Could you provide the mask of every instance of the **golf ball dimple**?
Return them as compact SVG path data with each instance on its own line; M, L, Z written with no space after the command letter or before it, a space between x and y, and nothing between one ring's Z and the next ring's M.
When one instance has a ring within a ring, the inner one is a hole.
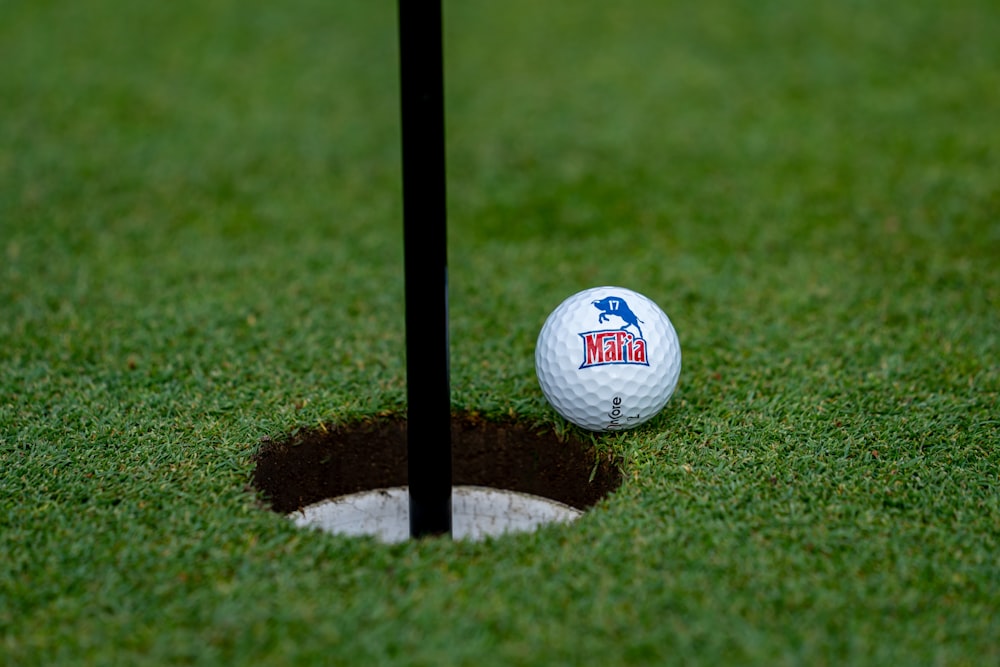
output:
M666 404L677 386L681 365L681 351L676 331L664 311L652 300L630 289L612 286L604 286L584 290L567 298L547 318L538 336L535 353L535 369L543 394L555 410L570 422L590 431L616 431L635 427L654 417Z

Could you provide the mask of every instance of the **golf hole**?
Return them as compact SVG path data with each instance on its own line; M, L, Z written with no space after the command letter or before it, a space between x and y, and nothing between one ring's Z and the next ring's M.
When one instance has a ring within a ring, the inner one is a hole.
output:
M550 427L533 426L513 420L492 421L469 413L452 415L453 536L457 539L475 539L533 530L542 524L572 521L620 486L622 479L619 463L571 433L558 434ZM251 484L271 510L290 517L297 525L343 535L372 536L389 543L409 538L406 419L397 415L301 430L280 439L264 439L256 455Z

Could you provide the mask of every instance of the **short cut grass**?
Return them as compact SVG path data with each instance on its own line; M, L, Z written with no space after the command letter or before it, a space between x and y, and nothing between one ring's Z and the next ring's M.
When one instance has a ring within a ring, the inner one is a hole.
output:
M247 487L260 437L405 409L396 27L393 3L174 1L155 6L118 0L10 2L0 8L0 664L404 665L881 664L985 665L1000 662L1000 364L1000 6L990 0L603 2L445 2L453 404L456 409L566 427L546 404L533 375L533 341L548 312L570 293L598 284L622 284L652 297L672 317L685 354L679 390L660 417L634 431L593 439L624 460L624 487L573 525L477 544L436 540L394 546L303 531L260 507Z

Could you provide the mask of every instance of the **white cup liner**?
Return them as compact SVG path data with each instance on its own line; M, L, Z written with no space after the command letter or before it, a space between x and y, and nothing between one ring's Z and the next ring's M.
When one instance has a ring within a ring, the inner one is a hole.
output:
M557 501L542 497L518 492L477 486L455 486L452 490L452 538L476 541L509 533L530 532L545 524L570 522L582 515L581 511ZM404 486L366 491L324 500L287 515L300 527L317 529L334 534L348 536L371 536L388 543L402 542L410 538L408 488Z

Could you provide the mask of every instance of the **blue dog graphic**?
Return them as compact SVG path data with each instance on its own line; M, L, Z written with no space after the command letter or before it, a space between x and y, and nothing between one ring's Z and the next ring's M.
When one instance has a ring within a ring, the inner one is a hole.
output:
M622 319L625 323L620 330L625 330L630 326L634 326L638 333L639 339L643 338L641 328L639 325L641 321L631 310L623 298L613 296L609 296L591 303L600 311L599 322L602 323L609 321L609 316L613 315Z

